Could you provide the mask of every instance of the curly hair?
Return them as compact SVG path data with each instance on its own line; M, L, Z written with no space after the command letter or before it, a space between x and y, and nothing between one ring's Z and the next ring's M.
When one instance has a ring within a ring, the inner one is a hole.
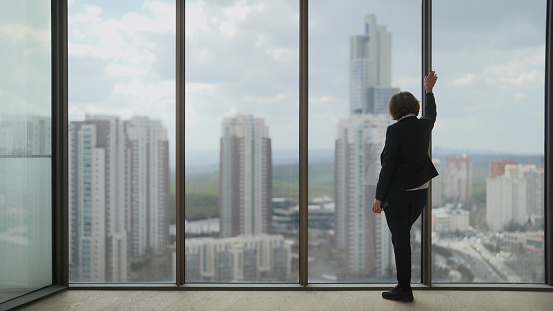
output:
M411 113L415 115L418 115L420 109L420 105L418 100L416 99L414 95L409 92L400 92L393 95L390 99L388 105L388 109L389 113L392 117L393 120L399 120L403 116Z

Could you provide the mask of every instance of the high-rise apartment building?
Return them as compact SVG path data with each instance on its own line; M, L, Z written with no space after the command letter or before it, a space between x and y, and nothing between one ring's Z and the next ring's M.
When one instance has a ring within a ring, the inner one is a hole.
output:
M436 233L442 234L446 234L458 232L459 233L463 233L469 229L470 212L461 208L455 204L447 204L446 206L432 209L432 231Z
M169 197L168 188L169 178L167 140L166 131L158 121L153 121L146 118L134 118L129 121L121 121L117 116L87 116L84 121L71 122L68 145L69 149L70 238L70 276L73 281L94 282L119 282L128 281L130 269L131 258L144 255L147 250L160 253L166 249L168 232L167 215Z
M494 161L490 162L490 172L489 177L491 178L495 178L499 176L505 175L505 166L509 164L518 164L521 162L517 161L513 161L504 159L502 159L498 161Z
M537 169L535 165L509 164L504 165L504 174L487 178L486 183L486 218L489 228L494 231L500 231L505 229L509 225L525 225L529 217L533 215L543 215L543 190L544 180L543 169Z
M446 161L444 171L445 169L444 177L445 179L444 184L445 185L444 194L445 198L451 201L464 202L472 197L472 159L466 155L460 155L462 156L449 158Z
M441 166L441 162L440 160L436 158L432 158L432 162L434 165L436 169L440 174L431 180L432 190L432 206L433 208L437 207L441 207L443 205L442 188Z
M375 214L370 210L374 196L380 168L380 154L384 146L387 126L392 122L388 115L387 107L390 97L400 89L391 87L391 34L387 31L385 26L377 25L375 15L370 14L365 17L365 34L350 36L350 118L339 121L335 146L334 172L335 220L336 247L344 251L346 273L352 276L372 274L378 277L388 277L393 261L389 230L387 230L385 218Z
M170 201L169 150L166 130L158 120L151 120L146 117L134 117L124 123L127 145L130 152L128 167L128 175L130 179L130 202L131 228L130 233L131 255L135 257L145 253L149 246L155 253L161 253L165 251L168 243L168 214Z
M220 144L219 205L220 237L232 237L244 234L259 234L272 232L272 156L271 141L268 128L265 124L263 118L255 118L250 115L236 115L238 116L223 119Z
M335 196L335 220L336 246L344 251L347 264L347 269L350 274L360 274L373 273L377 276L386 276L392 261L392 256L389 230L387 230L385 216L374 214L371 210L380 168L380 154L384 145L385 136L387 127L390 123L390 119L384 114L367 114L363 115L351 115L349 119L341 120L338 125L338 135L335 146L334 190Z
M52 137L51 130L51 117L28 115L14 115L2 114L0 117L0 155L22 155L45 156L51 155L51 141Z
M399 88L391 88L391 33L387 31L385 26L377 25L375 15L372 14L365 17L365 33L362 35L355 35L350 37L350 60L349 64L350 80L350 114L383 113L387 113L387 105L390 98L393 94L399 92Z
M50 116L0 114L0 264L0 296L4 298L10 297L8 288L33 288L34 284L51 284L52 274L46 267L51 266L51 244L44 239L45 232L51 232L52 191L51 120Z
M185 279L192 281L216 281L233 282L275 280L280 281L290 281L290 277L292 256L290 244L286 243L285 238L281 235L255 234L257 235L243 235L225 238L191 238L186 240L185 251L186 264L185 269Z

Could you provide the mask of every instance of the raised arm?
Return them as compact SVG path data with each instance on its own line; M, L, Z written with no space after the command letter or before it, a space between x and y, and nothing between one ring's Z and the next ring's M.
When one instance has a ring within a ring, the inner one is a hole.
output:
M433 93L433 88L438 78L434 71L431 71L428 76L424 77L424 82L426 93L425 95L426 99L425 109L424 114L421 119L426 119L431 121L431 126L432 128L435 121L437 113L436 112L436 106L435 99Z
M436 71L431 71L424 79L424 84L426 93L433 93L433 88L438 78L438 77L435 72Z

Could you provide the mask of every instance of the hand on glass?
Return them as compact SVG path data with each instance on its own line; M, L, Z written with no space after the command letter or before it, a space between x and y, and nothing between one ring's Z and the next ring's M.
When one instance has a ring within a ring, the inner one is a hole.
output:
M382 201L375 199L373 203L372 209L374 213L380 213L384 210L381 207L381 202Z
M427 93L431 93L433 92L433 88L438 78L438 77L435 72L436 71L431 71L424 79L424 84L426 92Z

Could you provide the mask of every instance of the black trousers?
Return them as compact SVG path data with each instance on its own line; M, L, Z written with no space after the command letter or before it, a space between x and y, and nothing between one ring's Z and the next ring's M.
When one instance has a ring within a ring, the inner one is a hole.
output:
M405 216L396 216L391 213L385 212L387 223L391 233L396 265L397 277L399 286L404 289L410 289L411 273L411 254L410 231L413 224L421 214L423 209L426 204L428 191L427 189L407 191L400 196L395 197L386 210L398 208L403 210L408 207L408 214Z

